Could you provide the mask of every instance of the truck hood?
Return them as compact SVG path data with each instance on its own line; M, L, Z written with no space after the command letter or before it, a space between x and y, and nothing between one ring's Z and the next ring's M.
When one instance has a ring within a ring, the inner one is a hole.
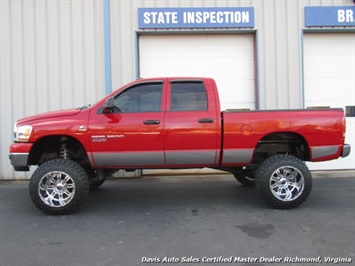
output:
M52 111L44 113L31 116L23 118L17 121L17 124L23 124L36 120L52 118L57 117L63 117L72 116L77 114L82 110L79 108L77 109L71 109L56 111Z

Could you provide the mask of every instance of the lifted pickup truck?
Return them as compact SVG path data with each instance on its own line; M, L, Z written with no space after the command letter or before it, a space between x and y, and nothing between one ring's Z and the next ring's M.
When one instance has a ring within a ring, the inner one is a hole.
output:
M312 185L311 173L303 161L325 161L347 156L350 152L350 145L344 144L345 132L345 119L343 109L256 111L245 111L221 112L219 98L215 81L210 78L163 78L138 79L119 89L92 106L86 106L76 109L52 112L28 117L17 121L14 128L14 143L10 148L10 159L15 171L28 171L30 165L39 165L31 177L29 188L30 196L35 206L47 214L65 214L73 212L83 203L91 189L96 189L103 184L107 176L120 169L149 169L208 168L221 169L233 173L236 179L245 185L254 185L269 205L276 208L294 208L304 202L310 193Z

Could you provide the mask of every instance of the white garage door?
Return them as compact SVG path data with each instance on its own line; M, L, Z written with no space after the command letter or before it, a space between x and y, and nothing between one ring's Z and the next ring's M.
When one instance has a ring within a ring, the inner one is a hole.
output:
M305 89L305 107L324 106L347 108L345 106L355 106L355 35L351 33L306 33L304 40L304 67ZM327 162L309 164L311 169L355 169L355 117L346 117L347 126L346 143L352 144L352 151L349 157L343 158L338 160Z
M216 80L219 91L222 109L247 108L252 109L256 109L254 53L254 34L189 34L187 35L140 35L139 40L139 63L140 77L175 76L188 76L211 77Z

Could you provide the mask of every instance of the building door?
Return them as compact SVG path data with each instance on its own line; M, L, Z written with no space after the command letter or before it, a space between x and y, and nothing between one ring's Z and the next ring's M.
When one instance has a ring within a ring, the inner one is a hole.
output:
M240 108L257 109L255 73L254 34L175 34L143 35L139 35L139 75L144 78L161 76L210 77L216 80L219 91L222 110Z
M346 126L347 126L346 143L352 144L352 152L348 157L333 161L316 163L308 163L311 169L355 169L355 117L352 111L355 106L355 35L352 33L306 33L304 39L304 89L305 107L340 107L347 111Z

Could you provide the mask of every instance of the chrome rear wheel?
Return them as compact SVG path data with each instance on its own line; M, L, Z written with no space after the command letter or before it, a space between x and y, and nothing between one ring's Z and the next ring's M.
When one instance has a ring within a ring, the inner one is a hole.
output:
M293 156L284 154L280 154L268 158L261 163L256 172L255 179L255 184L256 188L260 194L269 205L275 208L282 209L288 209L297 207L305 201L311 192L312 184L312 177L310 171L303 161Z
M301 196L304 189L304 178L301 172L297 168L290 166L285 166L279 168L272 173L269 183L269 187L272 193L278 200L285 201L291 201L296 199Z

